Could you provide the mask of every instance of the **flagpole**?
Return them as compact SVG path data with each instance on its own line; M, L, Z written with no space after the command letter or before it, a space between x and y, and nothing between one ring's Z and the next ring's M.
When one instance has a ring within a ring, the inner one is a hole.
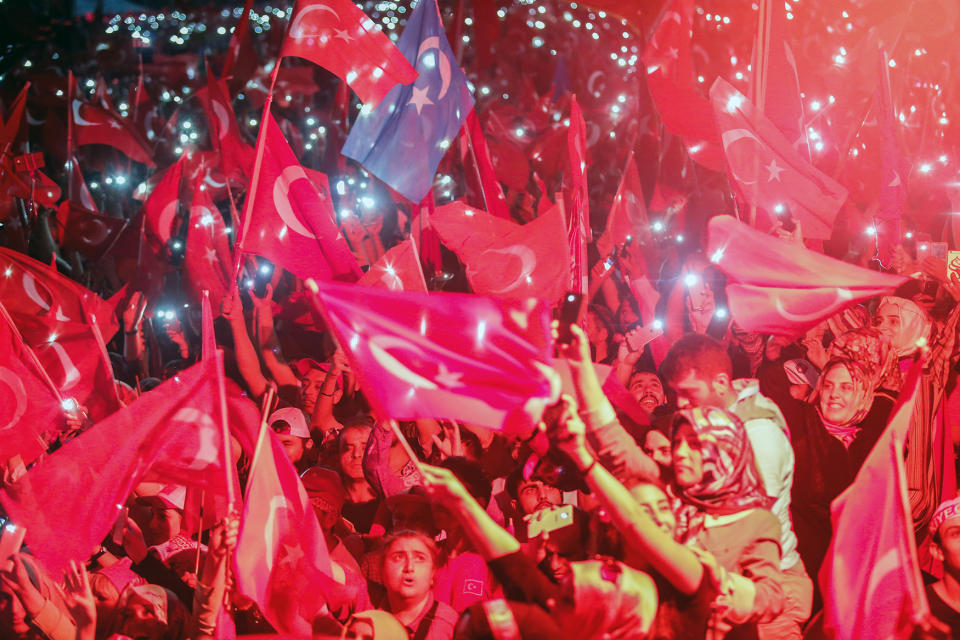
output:
M73 137L73 124L72 105L74 97L74 81L72 69L68 69L67 111L67 137L66 141L67 147L67 163L71 165L68 174L68 198L72 196L73 190L73 161L72 157Z
M392 419L387 419L385 421L393 432L395 436L421 476L425 477L424 471L418 458L408 441L400 429L396 420Z
M234 477L235 471L232 460L228 422L223 361L223 352L220 348L216 350L216 367L220 409L221 434L223 442L224 463L227 495L228 499L228 511L232 511L236 507L237 498L234 486Z
M260 426L253 456L250 465L252 471L260 457L266 438L267 420L276 390L276 386L271 383L268 387L261 409L261 415ZM253 478L252 472L248 477L248 483L245 492L249 492L251 482Z
M484 209L490 214L490 210L483 181L480 172L479 167L470 129L469 122L466 122L464 128L464 133L467 139L468 147L473 162L474 172L478 181L482 198L484 203Z
M236 255L231 290L231 297L237 293L239 287L237 282L242 261L243 247L246 237L258 187L265 146L267 129L270 119L270 109L273 98L273 93L283 56L279 56L271 74L270 86L266 97L262 114L256 149L256 156L244 208L241 233L237 237L235 245Z
M41 364L36 354L23 338L4 305L0 301L0 314L10 327L14 337L23 348L29 357L43 379L50 388L60 404L63 405L64 400L59 390L55 385Z
M100 354L103 359L107 369L107 371L112 373L112 366L107 355L106 345L101 331L97 323L96 317L93 313L89 314L89 318L91 329L99 348ZM113 391L113 397L117 400L118 404L122 404L115 384L112 385Z

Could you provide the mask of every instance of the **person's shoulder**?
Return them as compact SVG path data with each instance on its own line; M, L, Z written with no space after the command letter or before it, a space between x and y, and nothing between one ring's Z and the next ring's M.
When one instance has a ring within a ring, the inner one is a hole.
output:
M750 527L754 534L758 537L765 537L769 535L779 541L781 524L779 519L771 510L760 508L754 508L749 511L742 521L744 527Z
M451 606L443 602L437 601L437 609L434 618L433 626L438 624L444 626L449 625L451 632L459 617L459 613Z

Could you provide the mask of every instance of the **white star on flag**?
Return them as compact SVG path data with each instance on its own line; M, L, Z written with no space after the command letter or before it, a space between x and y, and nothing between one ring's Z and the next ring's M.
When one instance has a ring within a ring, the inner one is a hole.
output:
M781 183L780 176L781 171L782 173L785 169L777 165L775 159L776 158L772 159L770 164L765 166L765 168L769 173L768 182L775 180Z
M451 372L444 363L440 362L438 369L438 373L435 377L435 381L447 388L454 388L464 386L460 379L463 374L459 372Z
M421 114L423 106L429 104L434 104L432 100L428 96L428 88L422 88L414 87L413 89L412 96L409 101L409 104L413 104L416 108L419 116Z
M341 39L345 42L348 43L354 40L354 38L348 34L347 30L335 29L335 38Z
M280 564L291 564L295 566L300 559L304 557L304 553L299 544L295 545L290 545L285 543L281 545L286 551L285 559Z

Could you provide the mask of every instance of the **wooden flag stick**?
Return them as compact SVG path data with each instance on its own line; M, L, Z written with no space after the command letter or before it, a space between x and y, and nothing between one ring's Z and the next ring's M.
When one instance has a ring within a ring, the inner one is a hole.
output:
M232 461L226 399L224 370L223 365L223 350L219 348L216 352L216 366L220 413L222 444L224 458L225 476L229 510L234 509L237 505L237 498L234 486L234 475L236 471Z
M397 420L389 419L385 421L391 428L402 447L421 476L425 477L421 463L408 441L400 429Z

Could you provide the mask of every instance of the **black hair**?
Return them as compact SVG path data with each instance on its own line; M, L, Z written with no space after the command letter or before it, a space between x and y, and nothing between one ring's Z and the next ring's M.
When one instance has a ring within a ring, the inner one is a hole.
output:
M439 466L443 467L451 471L456 478L461 482L482 507L486 508L489 503L492 491L492 485L490 481L485 475L481 467L478 463L461 456L449 457L441 462Z

